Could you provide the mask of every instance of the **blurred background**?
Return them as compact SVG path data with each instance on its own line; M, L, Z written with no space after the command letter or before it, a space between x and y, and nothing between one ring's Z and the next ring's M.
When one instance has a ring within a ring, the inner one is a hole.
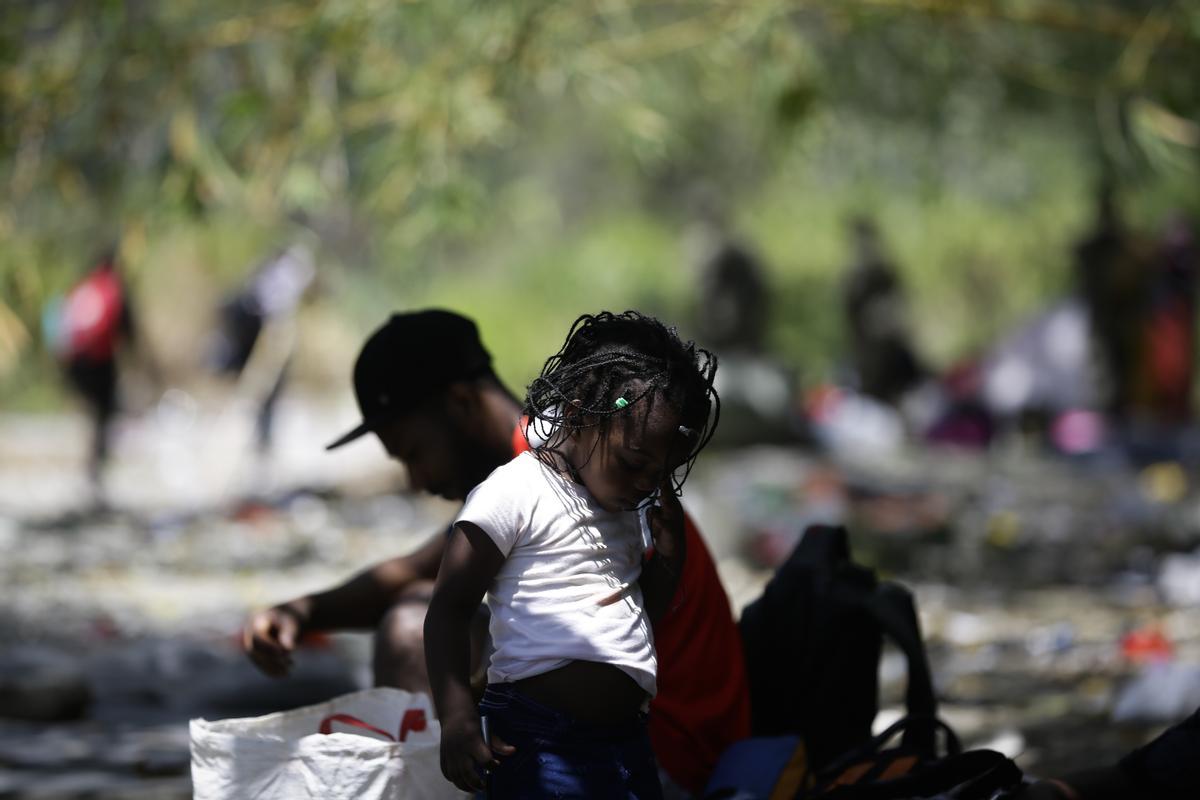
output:
M721 356L722 424L684 496L706 532L736 612L756 595L810 521L846 523L860 559L915 589L946 714L969 744L1000 748L1039 775L1111 760L1200 706L1200 449L1193 393L1200 141L1200 10L1185 2L858 0L823 2L382 3L74 2L46 0L0 7L0 722L0 797L190 797L186 719L246 715L315 701L362 685L369 641L351 634L313 640L287 683L259 677L240 654L236 636L247 610L338 582L363 565L405 551L452 517L454 506L407 492L403 472L368 441L330 455L322 446L357 420L349 376L360 343L392 310L441 305L475 318L503 381L519 393L581 312L636 308L667 319ZM902 697L900 660L884 660L885 706Z

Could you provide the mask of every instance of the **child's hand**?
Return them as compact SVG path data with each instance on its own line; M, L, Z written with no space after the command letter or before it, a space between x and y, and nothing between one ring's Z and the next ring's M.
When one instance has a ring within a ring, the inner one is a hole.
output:
M684 512L676 494L669 473L662 481L658 494L659 505L651 506L647 511L647 518L650 528L655 550L660 556L672 562L683 556L684 542Z
M440 756L442 773L459 789L468 792L479 792L485 789L483 774L500 765L494 754L509 756L516 752L516 748L506 743L496 735L492 734L490 746L484 741L478 716L473 714L468 718L459 721L447 720L443 723Z

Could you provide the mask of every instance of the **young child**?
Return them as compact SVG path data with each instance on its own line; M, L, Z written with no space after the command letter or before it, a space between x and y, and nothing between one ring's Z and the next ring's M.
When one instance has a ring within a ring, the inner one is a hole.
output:
M669 609L686 556L682 509L676 496L697 454L709 440L719 415L719 402L712 386L717 360L653 318L633 312L581 316L530 387L526 401L531 450L496 470L470 494L450 536L425 624L426 658L435 703L442 726L441 758L444 775L464 791L488 790L490 797L661 797L656 765L646 734L645 711L655 691L656 662L650 622ZM470 621L486 591L494 649L483 699L477 711L468 681Z

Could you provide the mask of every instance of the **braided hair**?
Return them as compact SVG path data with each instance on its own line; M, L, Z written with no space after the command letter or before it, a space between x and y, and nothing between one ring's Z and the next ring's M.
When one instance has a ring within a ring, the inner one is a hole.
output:
M550 357L528 388L524 408L531 429L544 434L546 440L532 447L541 458L556 452L576 431L596 426L603 438L617 418L634 413L640 404L659 397L680 416L680 432L689 443L681 477L671 476L678 494L699 453L710 440L719 419L720 403L713 382L718 361L714 354L690 342L681 341L674 327L668 327L656 318L633 311L616 314L606 311L594 315L584 314L574 322L561 349Z

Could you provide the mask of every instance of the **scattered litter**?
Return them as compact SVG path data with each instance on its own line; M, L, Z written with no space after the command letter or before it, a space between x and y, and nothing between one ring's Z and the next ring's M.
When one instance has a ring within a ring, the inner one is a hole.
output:
M1137 721L1176 722L1185 718L1200 706L1200 666L1176 662L1150 663L1120 690L1111 716L1116 722Z

